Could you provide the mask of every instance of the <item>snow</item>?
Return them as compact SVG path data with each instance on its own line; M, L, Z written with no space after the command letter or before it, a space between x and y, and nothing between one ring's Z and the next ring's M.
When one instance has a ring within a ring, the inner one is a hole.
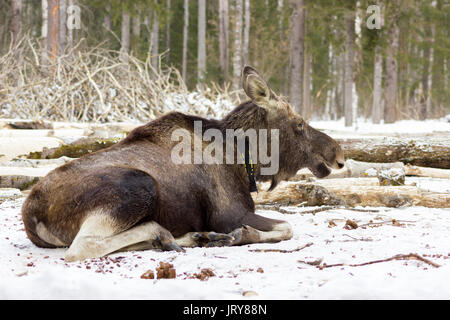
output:
M0 299L346 299L450 299L450 209L437 209L418 207L392 208L365 208L360 211L337 209L310 214L307 208L288 207L292 214L284 214L274 211L257 211L264 216L288 221L292 225L294 233L293 239L273 244L256 244L248 246L186 249L185 253L151 251L116 253L106 258L88 260L84 262L66 263L63 258L66 249L44 249L35 247L26 236L21 219L20 209L25 197L10 189L0 192ZM356 267L351 266L322 268L298 261L312 262L320 260L328 265L340 263L357 264L409 253L416 253L440 265L439 269L419 260L397 260ZM177 279L148 280L139 278L145 271L156 268L160 261L172 263L177 273ZM216 276L204 281L186 278L204 268L211 268ZM414 178L420 184L436 188L440 185L448 187L448 180ZM249 251L256 249L274 249L293 250L312 242L310 247L290 253ZM354 221L360 226L352 230L343 229L348 218ZM254 291L259 295L254 297L243 297L243 291ZM330 221L337 225L331 228ZM365 226L369 222L378 223ZM256 272L261 267L264 272ZM392 218L398 222L393 225Z
M337 131L345 133L372 134L378 134L382 135L391 134L412 134L440 132L450 133L450 122L445 119L445 118L437 120L425 120L421 121L415 120L403 120L390 124L386 124L382 123L378 124L374 124L370 121L365 119L359 118L353 126L349 127L345 127L345 121L344 118L336 121L321 121L313 120L309 123L313 128L331 131Z

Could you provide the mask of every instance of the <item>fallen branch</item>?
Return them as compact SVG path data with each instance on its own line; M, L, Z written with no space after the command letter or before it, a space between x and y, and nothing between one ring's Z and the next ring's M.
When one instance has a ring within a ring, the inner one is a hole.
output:
M394 162L398 161L404 163L418 166L435 168L450 169L450 148L443 138L433 140L424 138L422 143L416 141L417 137L410 139L390 137L388 141L373 137L375 138L353 139L337 139L345 153L346 158L359 161L383 163Z
M402 223L414 223L417 221L400 220L392 219L390 220L378 222L371 222L358 226L360 227L371 226L387 224L391 224L395 226L402 226Z
M356 267L385 262L396 260L417 260L423 262L437 268L441 267L439 265L425 258L424 258L419 255L414 253L409 254L399 254L389 258L385 259L371 261L359 264L345 264L343 263L327 265L326 263L318 264L317 261L310 262L299 260L297 262L303 263L314 266L322 270L323 268L342 267L347 266L352 267Z
M337 206L324 206L317 208L312 209L310 210L294 211L288 210L281 208L281 205L257 205L256 208L258 210L271 210L279 212L285 214L314 214L319 212L326 211L338 208ZM304 208L301 206L296 206L299 208Z
M370 242L374 241L373 239L369 238L356 238L351 236L347 234L345 234L343 235L349 237L353 240L345 240L342 242L357 241L361 241Z
M309 243L305 245L292 250L273 249L258 249L248 250L251 252L275 252L286 253L290 253L300 251L304 249L313 245L313 243Z

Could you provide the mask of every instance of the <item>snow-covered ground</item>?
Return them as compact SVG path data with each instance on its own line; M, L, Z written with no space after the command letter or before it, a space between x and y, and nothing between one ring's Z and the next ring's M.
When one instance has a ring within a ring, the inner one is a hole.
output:
M296 214L284 214L274 211L257 211L260 215L290 221L294 231L293 239L281 243L219 248L199 248L187 249L185 253L151 251L119 253L100 259L94 259L78 263L65 263L64 258L65 249L41 249L33 245L26 236L21 219L20 210L24 197L13 191L2 191L0 197L0 299L345 299L450 299L450 209L436 209L413 207L396 209L384 208L369 208L375 212L365 212L342 209L324 211L313 214L304 212L312 208L288 208ZM146 280L139 277L148 270L156 268L161 261L172 263L177 273L177 279ZM439 267L417 260L396 260L360 266L328 267L320 268L311 264L320 262L320 266L335 264L358 264L410 253L415 253L439 265ZM200 272L204 268L211 268L216 275L207 280L189 279L190 275ZM294 250L310 243L310 247L290 252L272 252L250 251L257 249ZM360 227L350 230L343 228L349 219L357 223ZM258 295L250 297L242 296L245 291L253 291Z
M388 124L381 123L379 124L374 124L369 120L358 118L355 124L350 127L345 127L345 121L343 117L342 119L335 121L317 120L313 120L309 122L310 125L318 129L322 129L330 131L336 131L349 133L370 134L424 134L436 132L450 132L450 123L447 118L420 121L416 120L403 120Z

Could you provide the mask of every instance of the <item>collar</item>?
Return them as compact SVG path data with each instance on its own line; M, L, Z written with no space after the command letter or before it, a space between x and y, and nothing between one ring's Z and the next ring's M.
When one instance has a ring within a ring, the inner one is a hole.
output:
M254 192L258 192L258 190L256 184L254 173L254 167L250 157L249 145L249 141L247 137L245 140L245 149L244 154L245 168L249 181L249 189L250 193Z

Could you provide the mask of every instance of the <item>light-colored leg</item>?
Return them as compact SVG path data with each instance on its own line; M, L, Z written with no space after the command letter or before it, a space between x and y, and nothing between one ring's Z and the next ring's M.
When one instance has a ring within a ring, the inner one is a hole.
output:
M90 215L84 222L66 254L65 261L76 261L91 258L100 257L127 247L144 242L152 243L153 240L160 242L162 247L170 247L169 249L178 249L170 246L174 244L174 239L170 232L155 222L146 222L133 227L125 231L118 233L119 228L113 219L106 215Z
M196 233L192 232L189 232L182 236L177 238L175 238L176 243L182 247L195 247L199 246L198 243L193 236Z

